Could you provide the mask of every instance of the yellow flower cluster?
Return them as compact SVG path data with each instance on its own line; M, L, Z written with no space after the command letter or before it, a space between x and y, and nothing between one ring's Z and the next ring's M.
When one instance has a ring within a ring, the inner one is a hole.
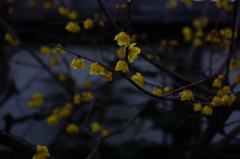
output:
M214 79L212 86L215 87L221 88L222 86L222 80L224 79L224 75L218 75L218 77Z
M6 33L5 36L5 41L9 42L11 45L16 46L20 44L20 41L14 38L10 33Z
M78 14L77 11L73 10L69 10L68 8L61 6L58 8L59 15L60 14L67 17L72 20L76 20L78 18Z
M232 92L230 87L228 86L223 86L222 88L217 91L217 95L220 95L218 96L222 95L227 94Z
M80 95L81 94L75 94L73 97L73 103L76 104L81 104L82 102L86 102L90 101L93 97L93 94L90 92L84 92Z
M122 60L119 60L116 65L115 70L117 71L121 71L125 73L128 71L129 71L128 65L126 61Z
M89 74L93 75L97 75L102 74L103 75L105 71L104 70L104 69L100 64L96 62L96 63L91 64L89 71Z
M75 124L68 124L66 128L66 131L70 134L74 134L79 133L79 127Z
M233 7L228 0L217 0L215 3L215 5L219 8L223 8L227 11L231 11L233 8Z
M186 26L183 28L182 29L182 33L184 37L184 40L187 42L191 41L192 37L192 29L190 27Z
M103 129L103 128L98 122L94 122L90 124L91 130L94 134L95 133L100 132L101 134L101 136L106 136L110 133L109 132L107 129Z
M113 76L112 72L108 71L105 71L103 67L97 62L92 64L91 65L89 70L89 74L94 75L100 75L98 74L104 75L104 79L108 81L112 81Z
M86 19L83 23L84 30L85 29L90 29L94 27L94 24L92 20L90 19Z
M50 154L48 148L46 146L38 145L36 148L36 154L33 155L33 159L45 159L45 158L50 156Z
M193 95L191 90L189 90L186 89L178 94L181 95L181 101L184 101L194 99Z
M32 99L28 100L27 104L28 104L29 107L41 107L42 106L44 102L44 98L42 94L40 93L35 93L32 97Z
M234 70L240 69L240 59L233 59L231 62L230 67L229 65L229 69L232 71L236 71Z
M66 117L70 116L72 111L73 107L72 103L66 103L64 107L60 108L61 107L58 107L53 110L51 115L46 118L47 122L50 126L54 126L58 125L59 122L58 121L64 117Z
M202 113L203 114L208 115L212 115L213 109L211 106L207 105L203 107L202 108L202 104L200 103L194 103L193 108L195 112L197 111L201 111Z
M137 44L136 43L132 43L129 47L128 55L128 59L131 64L136 58L139 53L140 55L141 49L137 47L133 47Z
M136 74L132 76L132 80L141 87L144 88L144 78L140 73L136 73Z
M68 23L65 28L67 31L74 33L79 32L81 29L77 22L68 22Z
M86 68L86 64L83 62L86 60L81 59L77 57L78 58L74 58L71 63L71 67L74 69Z

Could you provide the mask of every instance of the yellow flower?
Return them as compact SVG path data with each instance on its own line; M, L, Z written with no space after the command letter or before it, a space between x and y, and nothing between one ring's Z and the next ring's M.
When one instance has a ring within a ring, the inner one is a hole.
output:
M64 108L61 108L59 113L61 118L64 117L70 116L71 114L71 109L66 108L62 107Z
M198 111L202 111L202 107L201 103L194 103L194 104L193 108L195 112Z
M179 1L188 5L192 5L193 1L194 0L181 0Z
M153 94L161 96L163 94L163 90L160 88L154 87L153 92Z
M75 11L70 11L67 13L67 17L71 19L72 20L76 20L78 17L78 13Z
M83 59L77 58L75 58L72 60L71 67L74 69L86 68L86 64L85 64Z
M103 21L99 21L98 25L101 27L104 27L105 26L105 22Z
M20 41L14 38L10 33L6 33L5 36L5 40L11 44L11 45L16 46L20 44Z
M171 88L169 87L165 87L163 91L165 92L163 93L170 93L171 92Z
M78 23L74 22L70 22L66 25L65 29L69 31L70 32L75 33L81 30L80 25L79 27Z
M64 54L64 50L60 48L56 47L55 46L52 50L53 53L57 55L63 55ZM58 46L62 47L62 45L58 44Z
M203 42L200 38L195 38L193 41L193 46L197 46L195 47L200 46L204 43Z
M107 136L109 133L109 131L105 129L104 129L102 130L101 131L101 136Z
M47 46L41 46L40 51L41 53L45 55L49 55L51 53L51 49Z
M72 134L79 133L79 129L77 125L75 124L68 124L67 129L66 127L66 131L70 134Z
M128 59L131 64L137 56L139 53L140 55L141 49L137 47L133 47L137 44L136 43L132 43L129 47L128 55Z
M215 96L212 100L212 104L215 106L217 106L221 105L221 98L219 96Z
M73 103L76 104L80 104L82 100L82 99L81 95L77 94L75 94L73 98Z
M91 88L92 86L92 81L90 80L86 81L83 83L83 88Z
M212 107L208 106L205 106L202 111L203 114L208 115L212 115L213 110Z
M120 48L116 49L116 55L118 59L124 59L126 55L126 48L124 47L118 47Z
M102 129L102 128L98 122L94 122L90 124L91 130L92 132L96 133Z
M62 6L61 5L58 9L59 13L62 15L68 15L69 11L69 9Z
M231 106L234 101L236 100L236 96L233 94L229 95L224 95L221 99L221 105L226 105Z
M226 94L231 93L231 90L229 86L224 86L221 90L220 88L217 92L217 95L222 95Z
M58 65L58 60L55 58L51 58L50 61L50 65L54 66Z
M58 80L62 82L63 82L67 81L68 77L66 74L61 74L58 76Z
M141 87L143 88L144 86L144 78L140 73L136 73L136 74L132 76L132 80Z
M89 72L89 74L93 75L97 75L102 74L103 76L104 72L104 69L100 64L96 62L96 63L91 64Z
M43 105L44 99L43 95L40 93L35 93L32 98L32 100L31 98L28 102L28 106L31 107L41 107Z
M93 98L93 94L90 92L83 92L82 95L82 101L86 102L91 100Z
M48 148L46 146L38 145L36 149L36 153L37 154L33 155L33 159L45 159L45 158L50 156Z
M185 90L179 93L180 96L181 94L181 101L189 100L194 99L193 95L191 90Z
M184 36L184 40L187 42L191 40L192 36L192 31L190 27L187 26L182 29L182 33Z
M108 81L112 81L113 77L113 73L109 71L108 72L104 72L104 79Z
M165 8L168 9L172 9L176 7L178 3L177 0L168 0L165 5Z
M238 74L234 76L233 81L235 85L240 83L240 74Z
M222 85L222 83L220 79L219 78L215 78L212 85L214 87L218 87L219 89Z
M236 70L240 68L240 60L239 59L236 59L232 60L230 65L229 68L232 72L233 71Z
M129 35L124 32L121 32L115 36L114 40L116 40L119 46L123 46L124 45L126 47L130 46L130 39Z
M94 27L94 24L92 20L90 19L86 19L83 23L84 29L90 29Z
M116 65L115 70L117 71L121 71L125 73L129 70L128 65L126 62L127 61L121 60L119 60Z
M47 120L46 118L48 124L51 126L55 126L58 125L58 117L56 115L52 115L48 117L47 116Z
M47 1L43 3L43 8L45 9L49 9L53 7L53 4L50 2Z

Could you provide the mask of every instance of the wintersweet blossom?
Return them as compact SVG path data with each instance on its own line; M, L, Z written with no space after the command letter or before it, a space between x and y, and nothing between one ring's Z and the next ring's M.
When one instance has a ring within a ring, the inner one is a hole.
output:
M76 20L78 18L78 14L77 11L69 11L66 16L70 19L72 20Z
M92 132L96 133L102 129L102 128L98 122L94 122L90 124L91 130Z
M144 86L144 78L140 73L136 73L136 74L132 76L132 80L141 87L143 88Z
M33 155L33 159L45 159L45 158L50 156L50 154L48 148L46 146L38 145L36 148L36 153L37 154Z
M40 48L40 52L44 55L50 55L51 51L51 49L47 46L41 46Z
M153 90L153 94L161 96L162 94L163 96L163 90L160 88L154 87Z
M58 10L59 14L63 15L67 15L69 13L69 9L65 7L61 6L58 8Z
M59 125L58 124L58 117L55 115L52 115L48 116L46 120L47 120L48 125L53 126Z
M117 71L121 71L125 73L129 70L127 62L123 60L119 60L116 65L115 70Z
M10 33L6 33L5 36L5 40L11 44L11 45L16 46L20 44L20 41L14 38Z
M212 115L213 110L212 107L208 106L205 106L202 111L203 114L208 115Z
M104 79L107 81L112 81L113 77L113 73L109 71L108 72L104 72Z
M198 111L202 111L202 107L201 103L194 103L193 108L195 112Z
M101 131L101 136L107 136L109 133L109 131L105 129L104 129L102 130Z
M73 103L76 104L80 104L82 100L82 99L81 95L77 94L75 94L73 98Z
M82 101L85 102L89 101L93 98L93 94L90 92L83 92L82 95Z
M194 99L193 95L191 90L185 90L179 93L180 96L181 94L181 101L184 101Z
M163 89L164 93L170 93L171 92L171 88L170 87L166 87Z
M60 48L56 47L55 46L52 50L53 53L57 55L63 55L64 54L64 50ZM56 44L61 47L63 46L60 44Z
M90 19L86 19L83 23L84 29L90 29L94 27L94 24L92 20Z
M79 58L75 58L72 60L71 67L74 69L86 68L86 64L84 62L85 60Z
M29 107L37 107L37 108L42 106L44 102L44 98L42 94L40 93L35 93L29 101L28 99L28 103L27 101Z
M129 47L128 55L128 59L131 64L133 61L134 61L138 54L140 54L141 50L140 48L136 47L135 48L136 43L132 43Z
M70 22L66 25L65 29L70 32L75 33L80 31L81 29L77 22Z
M66 131L70 134L74 134L79 133L79 127L75 124L68 124L66 128Z
M102 74L103 76L104 72L104 68L97 62L92 64L91 64L89 72L89 74L93 75L97 75Z
M114 40L116 40L119 46L123 46L124 45L126 47L130 46L130 39L129 35L124 32L121 32L115 36Z

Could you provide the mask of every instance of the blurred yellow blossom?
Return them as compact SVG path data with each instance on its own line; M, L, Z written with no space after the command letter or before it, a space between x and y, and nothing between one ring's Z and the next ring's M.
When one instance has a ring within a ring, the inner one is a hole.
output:
M65 7L61 6L58 8L58 10L61 15L66 15L64 16L68 15L69 11L69 9Z
M35 93L29 101L28 99L28 106L31 107L41 107L42 106L44 102L44 98L42 94L40 93Z
M69 31L70 32L75 33L80 31L81 29L79 25L77 24L79 23L74 22L70 22L66 25L65 29Z
M132 80L141 87L143 88L144 86L144 78L140 73L136 73L136 74L132 76Z
M231 88L228 86L224 86L224 87L220 89L217 91L217 95L222 95L226 94L231 93Z
M191 90L185 90L179 93L180 96L181 94L181 101L189 100L194 99L193 95Z
M94 27L94 24L92 20L90 19L86 19L83 23L84 30L85 29L90 29Z
M191 40L192 38L192 29L189 27L187 26L182 29L182 33L184 36L184 40L187 42Z
M204 106L204 107L202 111L203 114L208 115L212 115L213 110L212 107L208 106Z
M54 66L58 65L58 61L57 58L51 58L50 61L50 65Z
M92 86L92 81L90 80L86 80L88 81L84 81L83 86L83 88L91 88Z
M163 96L163 90L160 88L154 87L153 90L153 94L161 96L162 94Z
M78 18L78 14L77 11L70 11L67 13L67 17L72 20L76 20Z
M96 133L102 129L102 128L98 122L94 122L90 124L91 130L92 132Z
M123 60L119 60L116 65L115 70L117 71L121 71L125 73L129 70L127 62Z
M188 5L192 5L193 1L194 0L181 0L179 1Z
M202 111L202 107L201 103L194 103L193 108L195 112L198 111Z
M117 58L120 59L124 59L126 55L126 48L124 47L119 47L118 49L117 47L116 54Z
M109 131L105 129L102 129L101 132L101 136L107 136L109 133Z
M121 32L115 36L114 40L116 40L119 46L123 46L124 45L126 47L130 46L130 39L129 35L124 32Z
M64 50L60 48L56 47L55 46L52 50L53 53L57 55L63 55L64 54ZM56 44L60 47L62 47L62 45L60 44Z
M74 134L79 133L79 129L77 125L75 124L68 124L66 128L66 131L70 134Z
M41 46L40 48L40 52L45 55L50 55L51 51L50 47L46 46Z
M46 146L38 145L36 148L36 154L33 155L33 159L45 159L45 158L50 156L48 148Z
M20 44L20 41L14 38L10 33L6 33L5 36L5 40L11 44L11 45L16 46Z
M104 72L104 79L108 81L112 81L113 77L113 73L109 71L108 72Z
M166 87L163 89L164 93L170 93L171 92L171 88L170 87Z
M95 63L93 63L90 65L89 74L93 75L97 75L102 74L103 76L104 72L104 68L97 62Z
M137 47L133 47L137 44L136 43L132 43L129 47L128 55L128 59L131 64L133 61L134 61L138 54L140 54L141 50L141 49Z
M58 75L58 80L62 82L63 82L67 81L68 77L66 74L62 74Z
M177 6L178 2L177 0L167 0L167 2L165 4L165 8L169 9L173 9Z
M76 104L80 104L82 100L82 99L81 95L77 94L75 94L73 98L73 103Z
M99 21L98 25L101 27L104 27L105 26L105 22L103 21Z
M93 94L90 92L83 92L82 95L82 101L86 102L91 100L93 98Z
M58 117L54 115L50 115L52 116L47 117L47 120L46 118L48 125L53 126L59 125L58 124Z
M72 60L71 67L74 69L86 68L86 64L84 62L85 60L79 58L75 58Z
M240 83L240 74L238 74L233 77L233 81L235 85Z

